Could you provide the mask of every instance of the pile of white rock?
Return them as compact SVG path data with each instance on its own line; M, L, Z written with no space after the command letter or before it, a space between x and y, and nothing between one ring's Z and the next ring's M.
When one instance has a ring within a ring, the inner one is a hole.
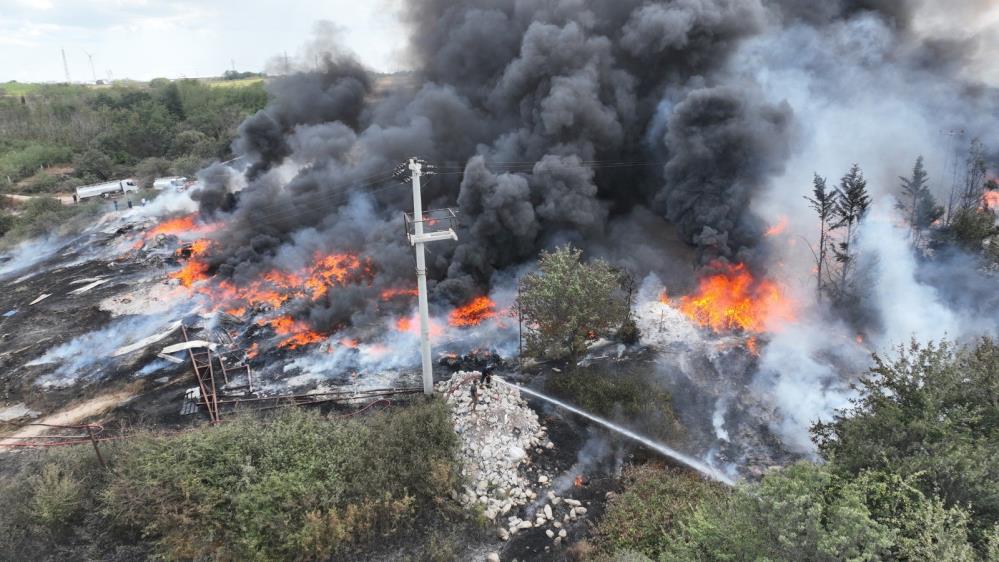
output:
M479 400L473 412L470 386L481 379L478 371L458 371L449 380L438 383L437 389L452 407L452 421L461 442L462 473L469 483L458 500L469 509L481 509L485 517L492 521L506 520L497 530L498 537L504 540L522 530L535 527L548 527L546 534L558 545L568 535L564 526L587 512L577 500L558 497L551 489L554 477L531 465L531 454L554 448L536 414L527 404L515 387L496 380L488 387L479 386ZM522 521L516 514L520 507L529 504L534 517Z

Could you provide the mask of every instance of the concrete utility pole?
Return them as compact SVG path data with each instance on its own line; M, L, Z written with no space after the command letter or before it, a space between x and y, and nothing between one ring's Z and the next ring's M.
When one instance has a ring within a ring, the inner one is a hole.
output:
M415 247L420 323L423 393L429 396L433 391L433 378L430 339L430 328L424 245L429 242L451 239L458 240L453 228L455 224L455 212L451 209L444 209L428 212L429 219L424 220L424 213L422 208L421 179L424 164L415 158L410 158L408 162L409 177L412 184L414 210L411 218L405 215L407 236L411 244ZM448 229L437 227L446 218Z

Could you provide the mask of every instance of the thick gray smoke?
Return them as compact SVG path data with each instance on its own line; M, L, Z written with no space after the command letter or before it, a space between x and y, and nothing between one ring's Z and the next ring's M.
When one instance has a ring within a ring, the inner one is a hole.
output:
M875 73L894 64L893 77L940 75L956 84L918 97L953 126L973 113L949 111L959 104L981 105L991 90L968 87L957 77L967 46L920 38L912 26L918 4L901 0L867 0L814 3L797 0L698 0L600 2L523 0L409 1L400 16L412 30L407 56L414 72L376 79L335 43L328 25L320 25L308 52L308 66L269 80L270 104L243 124L233 147L245 166L238 178L218 165L203 172L202 212L229 215L210 263L219 274L246 281L273 267L300 267L318 252L357 252L371 259L379 273L372 285L349 288L299 312L322 330L373 320L382 306L373 297L379 289L412 285L411 252L403 237L400 213L411 205L407 188L390 179L390 170L412 155L434 162L441 173L425 182L425 207L458 206L463 217L458 245L435 244L428 265L436 302L459 302L488 289L495 274L532 259L539 250L567 240L631 268L661 268L670 262L672 240L649 235L664 218L702 260L718 257L742 260L759 258L764 202L778 194L800 200L801 185L791 194L775 181L799 173L800 140L812 132L814 100L848 95L849 78L859 73ZM845 78L829 75L829 91L781 91L780 72L829 72L850 69ZM869 29L868 44L843 46L847 58L832 62L818 36L864 37L844 30ZM650 232L626 225L639 218ZM656 263L634 257L660 255Z

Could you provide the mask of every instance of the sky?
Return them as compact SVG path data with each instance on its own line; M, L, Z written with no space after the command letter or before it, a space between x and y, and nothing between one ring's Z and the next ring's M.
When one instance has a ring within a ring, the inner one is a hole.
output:
M364 63L375 70L392 72L404 68L400 54L406 38L391 6L395 0L70 0L0 0L0 82L15 80L23 82L65 81L61 52L64 48L73 82L93 80L87 53L92 55L97 79L139 79L217 76L234 67L241 71L263 71L268 61L286 52L291 58L301 53L318 21L328 20L339 28L341 45L355 52Z
M25 82L65 81L60 49L65 49L72 81L90 81L94 78L139 79L218 76L235 65L237 70L263 71L270 60L286 52L291 57L301 53L318 21L328 20L341 30L340 44L356 53L362 62L374 70L390 72L406 68L401 55L406 36L397 18L395 6L399 0L0 0L0 82L15 80ZM987 83L999 84L999 65L994 54L999 50L999 0L918 0L917 31L930 36L950 38L976 37L977 53L969 70ZM93 55L93 74L86 53Z

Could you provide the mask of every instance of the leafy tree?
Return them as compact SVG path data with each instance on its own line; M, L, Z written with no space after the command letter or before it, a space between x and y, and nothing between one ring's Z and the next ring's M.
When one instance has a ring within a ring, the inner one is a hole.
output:
M867 191L867 183L858 165L854 164L848 173L841 178L840 186L836 190L836 200L833 213L835 221L832 228L845 229L845 233L833 250L835 259L840 265L840 278L836 293L842 298L848 294L851 280L852 268L856 261L854 246L857 227L866 214L870 204L870 198Z
M628 314L628 307L621 287L619 274L603 260L595 260L585 263L580 261L582 251L567 245L550 252L542 251L538 265L538 271L526 275L521 282L521 292L516 305L526 325L530 328L525 335L528 349L532 354L553 358L573 360L586 351L586 340L596 336L609 334L623 323Z
M813 180L813 197L804 196L819 218L819 242L817 251L813 252L816 263L816 286L817 298L821 301L824 284L824 274L826 267L826 261L830 244L830 231L837 203L837 192L826 190L826 179L815 173Z
M814 425L813 434L821 453L839 473L845 476L858 475L869 469L894 472L911 481L926 495L939 495L947 506L970 506L974 517L971 526L976 543L981 547L999 520L999 467L995 459L999 443L999 347L992 340L984 339L977 346L960 348L948 343L920 345L914 342L907 348L900 348L898 358L891 361L875 354L875 367L859 383L860 396L848 410L840 412L831 423Z
M924 230L943 215L944 209L937 205L928 186L928 175L925 170L923 156L918 156L910 178L900 177L901 183L895 207L903 214L910 226L911 237L914 243L918 241L922 230Z
M195 156L201 158L210 158L215 155L217 148L212 140L206 135L200 131L194 130L187 130L179 133L174 140L172 154L177 157L184 156Z
M959 562L973 562L977 558L967 539L967 514L959 508L946 509L938 500L928 497L899 477L891 474L866 473L855 479L842 479L827 467L804 462L769 474L757 485L740 486L720 501L704 501L675 527L661 560L705 561L760 560L794 562L798 561L889 560L907 561L944 560Z
M170 82L161 89L159 93L160 100L170 114L178 121L183 121L186 119L180 92L176 83Z
M748 560L834 562L845 560L875 560L892 545L892 532L873 519L865 501L865 494L856 486L840 482L827 469L808 463L801 463L769 475L758 485L740 488L721 501L704 503L694 512L673 537L663 560L706 561Z
M113 161L108 155L97 149L90 149L75 156L73 162L76 174L84 179L104 181L112 179L113 169Z

